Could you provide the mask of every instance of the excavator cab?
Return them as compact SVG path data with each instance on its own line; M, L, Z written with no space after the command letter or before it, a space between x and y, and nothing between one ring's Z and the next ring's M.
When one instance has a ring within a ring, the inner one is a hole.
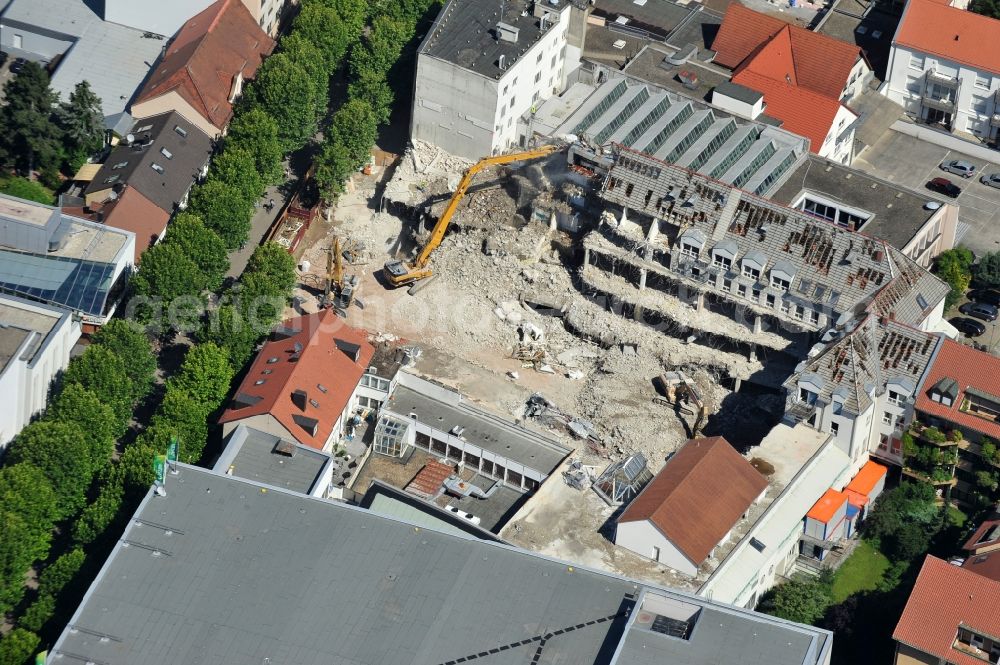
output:
M390 260L385 262L384 266L384 270L390 281L394 283L409 272L401 260Z

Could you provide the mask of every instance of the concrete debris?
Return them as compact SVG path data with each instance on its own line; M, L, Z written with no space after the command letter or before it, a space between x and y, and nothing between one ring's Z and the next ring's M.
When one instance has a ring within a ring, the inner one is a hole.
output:
M535 369L540 373L551 374L555 374L556 372L551 365L547 364L542 364Z
M583 379L586 375L582 371L576 370L570 370L566 373L566 377L572 380L579 380Z
M514 380L518 380L519 378L519 373L515 371L508 371L507 374L508 377Z

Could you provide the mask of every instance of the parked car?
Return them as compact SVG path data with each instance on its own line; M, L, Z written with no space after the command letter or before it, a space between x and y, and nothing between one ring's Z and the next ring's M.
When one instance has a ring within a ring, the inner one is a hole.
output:
M961 333L968 337L978 337L985 333L986 329L984 324L975 320L963 317L955 317L949 320L949 323Z
M1000 292L990 289L978 289L970 292L968 297L972 300L979 303L985 303L1000 308Z
M961 192L962 189L946 178L938 177L929 181L926 185L927 188L931 190L952 198L957 198Z
M941 168L945 171L967 178L969 178L973 176L976 170L976 166L966 160L949 160L941 164Z
M996 320L998 316L998 308L991 304L980 302L967 302L960 307L959 311L964 314L985 321L991 322Z
M985 175L980 178L981 183L991 187L1000 188L1000 173L993 173L989 175Z
M19 57L14 60L10 66L10 71L15 74L20 73L28 61L24 57Z

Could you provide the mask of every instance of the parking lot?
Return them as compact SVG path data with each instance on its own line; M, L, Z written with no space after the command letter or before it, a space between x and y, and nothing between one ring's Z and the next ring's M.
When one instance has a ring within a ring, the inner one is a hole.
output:
M926 189L925 184L934 177L945 177L963 189L957 200L960 207L960 220L971 227L959 243L970 248L979 256L987 252L1000 250L1000 190L978 182L981 175L1000 172L1000 152L994 163L989 163L895 131L889 130L860 157L856 158L853 165L857 168L918 191L926 192L929 198L947 199ZM963 159L977 165L975 178L967 179L941 170L940 165L944 160Z

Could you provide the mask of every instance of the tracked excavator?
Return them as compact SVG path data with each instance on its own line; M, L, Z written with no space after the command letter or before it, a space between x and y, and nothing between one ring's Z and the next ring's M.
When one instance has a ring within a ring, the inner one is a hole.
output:
M384 275L388 283L394 287L409 285L429 277L433 274L428 265L431 254L441 243L455 213L476 174L489 167L545 157L561 149L560 145L546 145L535 149L508 154L483 158L466 170L451 198L446 209L433 228L430 237L420 251L413 263L408 265L398 260L387 261L384 265Z

